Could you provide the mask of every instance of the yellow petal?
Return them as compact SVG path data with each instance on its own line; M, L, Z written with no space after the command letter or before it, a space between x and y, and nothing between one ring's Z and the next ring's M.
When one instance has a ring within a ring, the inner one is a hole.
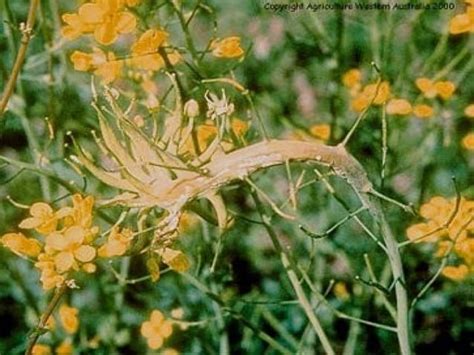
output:
M50 355L52 354L50 346L43 344L35 344L32 350L32 355Z
M37 202L39 203L34 203L30 208L30 214L35 217L42 217L49 216L53 214L53 210L48 204L41 202Z
M345 87L351 88L355 87L360 81L362 76L360 70L356 69L351 69L344 74L342 78L342 81Z
M159 349L163 344L163 338L161 337L156 336L147 339L147 343L149 347L150 348L154 350Z
M240 46L240 38L236 36L232 36L223 39L214 41L211 45L212 53L215 56L219 58L236 58L241 56L244 54L244 50Z
M331 129L330 125L326 124L317 124L312 126L311 126L309 130L311 134L315 137L325 141L329 139L331 133Z
M154 334L153 327L150 321L146 321L144 322L143 322L140 329L141 335L147 338L152 337Z
M69 340L65 340L55 349L56 355L73 355L73 349L72 345Z
M163 321L159 329L160 335L165 338L169 337L172 333L172 323L166 320L164 321Z
M415 105L413 109L413 112L416 117L421 118L429 118L433 116L434 111L432 107L428 105L424 104L419 104L421 105Z
M77 316L78 312L77 308L66 306L68 305L62 304L59 309L59 315L62 325L64 329L68 334L72 334L76 333L79 325L79 321Z
M151 323L155 326L161 324L161 323L164 319L164 317L162 313L158 310L153 310L151 314L150 319Z
M102 22L105 14L105 12L98 4L90 3L86 3L79 8L78 13L79 17L81 21L87 24L97 24Z
M96 27L96 28L94 32L94 37L98 43L105 45L109 45L115 42L118 37L117 31L113 22L109 21L103 23Z
M19 227L23 229L32 229L37 227L41 225L42 224L42 220L39 218L33 217L29 217L20 222Z
M45 243L47 247L57 251L62 251L67 248L69 244L65 237L61 234L57 233L52 233L46 237Z
M449 32L452 34L459 34L470 31L470 30L472 26L471 20L467 14L461 14L454 16L451 20L449 24Z
M140 37L132 46L131 50L134 56L139 56L156 52L159 47L165 42L168 37L168 33L160 30L151 29L143 33Z
M74 245L82 244L85 238L86 232L82 227L77 226L73 226L69 228L65 232L64 236L67 241L69 245L76 244Z
M92 67L92 58L91 54L79 51L74 51L72 55L71 54L70 59L74 65L74 69L80 71L87 71L91 69Z
M88 273L93 273L97 270L97 266L95 264L91 263L87 263L82 266L82 268L83 270Z
M82 262L89 262L94 259L96 255L96 251L93 247L86 245L82 245L74 251L74 255L76 259Z
M72 253L70 252L59 252L54 258L54 262L58 273L63 273L69 270L73 265L74 261L74 257Z
M129 33L135 30L136 26L136 19L134 15L129 12L122 12L118 14L118 17L116 21L116 31L119 33Z
M386 109L387 114L398 115L407 115L411 113L412 112L412 108L411 103L404 99L393 99L388 102Z
M474 132L472 133L470 133L463 137L462 142L461 142L463 147L468 150L474 150Z
M472 118L474 118L474 104L470 104L472 105L467 106L464 111L464 113L467 117Z
M448 266L444 267L442 271L442 275L451 279L455 281L459 281L463 279L469 274L469 270L467 266L463 264L462 265L456 266Z
M450 81L440 81L435 83L434 87L438 94L445 100L450 98L453 94L456 88L455 84Z

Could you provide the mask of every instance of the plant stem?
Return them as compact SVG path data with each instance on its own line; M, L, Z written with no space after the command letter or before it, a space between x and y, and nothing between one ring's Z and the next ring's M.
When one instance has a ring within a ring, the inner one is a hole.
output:
M22 29L22 33L21 44L18 51L12 70L11 74L8 81L5 86L2 97L0 101L0 118L2 117L7 105L10 98L13 93L16 83L19 74L25 58L28 45L30 41L32 35L32 31L35 21L37 9L40 0L31 0L26 24L24 29Z
M24 355L31 355L34 347L46 326L49 319L68 287L65 282L63 285L55 290L53 297L49 303L38 324L31 335Z
M321 342L321 344L327 354L331 355L335 354L327 336L323 329L321 324L316 316L308 299L300 283L296 274L297 269L290 259L289 255L281 245L275 232L269 221L269 219L266 215L262 205L255 191L252 191L252 195L267 232L270 237L275 248L280 255L284 267L296 294L300 305L303 309L309 320L315 332L318 336Z

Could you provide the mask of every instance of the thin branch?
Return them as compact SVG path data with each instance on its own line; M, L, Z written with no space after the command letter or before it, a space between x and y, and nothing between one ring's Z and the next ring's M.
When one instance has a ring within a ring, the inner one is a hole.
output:
M41 317L38 324L31 334L29 340L26 351L25 350L25 355L31 355L34 347L39 338L46 328L48 320L58 304L68 287L66 281L62 286L56 289L55 290L54 294L45 311Z
M0 101L0 118L3 117L4 112L15 87L18 76L20 72L25 59L27 48L31 38L36 16L37 8L39 4L39 0L31 0L26 24L23 29L21 28L22 33L21 44L18 51L12 70L11 74L7 83L6 83L2 97Z

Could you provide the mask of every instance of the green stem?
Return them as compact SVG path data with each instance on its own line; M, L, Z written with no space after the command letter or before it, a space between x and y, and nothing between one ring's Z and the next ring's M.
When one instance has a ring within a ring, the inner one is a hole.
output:
M324 349L327 354L331 355L335 354L333 349L325 332L324 331L320 322L313 311L312 307L300 283L296 274L297 267L290 261L288 253L283 249L273 228L270 223L269 218L266 216L265 212L256 192L252 191L252 195L266 230L275 248L279 254L288 277L295 292L300 305L303 309L311 324L315 332L318 336Z

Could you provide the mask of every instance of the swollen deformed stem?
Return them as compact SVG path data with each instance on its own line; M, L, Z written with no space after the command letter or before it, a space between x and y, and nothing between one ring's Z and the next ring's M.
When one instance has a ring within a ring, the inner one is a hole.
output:
M180 201L180 203L204 196L210 191L214 190L236 179L243 179L257 170L276 165L280 165L292 160L303 161L314 161L322 165L329 166L354 189L362 203L368 210L379 226L385 245L395 283L395 289L397 304L397 334L402 355L411 354L408 331L408 304L402 264L396 240L392 233L383 213L378 199L370 193L374 191L371 183L359 162L350 155L342 145L333 147L315 143L307 142L283 140L271 140L248 146L216 159L202 167L209 173L204 176L184 177L178 180L165 192L160 196L163 202L173 205L173 201Z
M208 163L200 167L203 173L188 171L182 171L175 179L165 184L155 185L151 189L147 180L151 177L142 171L140 176L133 176L134 186L131 187L131 195L136 196L136 204L145 207L159 207L168 211L168 220L164 220L155 236L154 243L158 243L164 235L171 235L177 227L179 212L190 202L196 199L205 198L222 187L236 180L244 180L251 174L258 170L277 165L281 165L289 161L312 161L320 165L329 166L335 174L346 181L355 191L363 205L375 220L380 229L385 245L377 241L388 255L395 284L397 304L397 332L402 355L410 354L408 331L408 307L401 259L396 241L386 221L377 196L373 195L374 190L373 186L361 164L347 152L343 144L332 146L311 142L284 140L267 140L238 149L228 154L217 155ZM134 158L124 151L123 159L130 162L129 169L136 169ZM123 150L126 148L118 146L114 140L114 147ZM86 168L90 169L94 166L90 162ZM105 173L107 179L111 177ZM124 184L126 191L128 185ZM129 174L125 178L130 179ZM110 182L103 180L106 184Z

